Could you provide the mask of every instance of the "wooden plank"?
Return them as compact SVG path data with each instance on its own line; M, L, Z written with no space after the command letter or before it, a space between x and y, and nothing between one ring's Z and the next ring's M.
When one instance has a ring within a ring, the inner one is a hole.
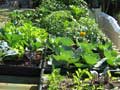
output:
M6 83L0 83L0 90L38 90L38 89L37 85L33 84L20 84Z
M38 77L22 77L14 76L10 76L0 75L0 82L7 83L17 83L30 84L39 84L39 82L40 78Z

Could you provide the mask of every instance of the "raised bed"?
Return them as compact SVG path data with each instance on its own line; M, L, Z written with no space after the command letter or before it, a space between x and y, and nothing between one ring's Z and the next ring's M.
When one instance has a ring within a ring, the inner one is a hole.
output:
M24 66L20 65L12 65L8 64L10 65L5 64L1 64L0 67L0 75L5 75L16 76L20 76L35 77L40 77L41 70L44 69L44 73L51 73L52 69L52 66L50 65L43 65L45 64L44 60L41 60L40 64L36 66L35 65L31 66L26 66L22 65Z
M8 65L10 66L6 65L0 65L0 75L9 75L22 76L26 76L35 77L39 77L40 76L41 68L42 67L38 68L40 67L28 67L24 66L26 67L20 66L16 66Z

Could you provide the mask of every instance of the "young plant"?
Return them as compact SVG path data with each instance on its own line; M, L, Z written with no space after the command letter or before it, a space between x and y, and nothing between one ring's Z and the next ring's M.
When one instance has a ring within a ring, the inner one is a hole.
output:
M109 51L105 51L104 53L107 59L107 63L112 66L116 65L115 64L114 62L115 62L117 56L117 52L113 50Z
M59 69L53 69L55 70L51 73L53 74L50 74L48 78L49 80L48 90L59 90L60 86L59 86L61 81L65 79L65 77L60 75L59 73Z
M51 41L51 45L54 45L51 47L55 53L53 56L55 60L60 61L65 61L70 64L70 63L74 63L80 59L77 57L75 57L75 54L73 50L72 51L72 46L74 43L70 38L62 37L56 37L53 41L52 43Z
M4 40L8 42L9 46L13 48L14 49L19 52L20 55L23 55L25 51L25 48L27 48L31 51L34 51L44 46L45 43L48 35L46 31L44 29L38 28L33 26L30 22L22 24L21 26L17 26L9 22L9 23L5 25L4 30Z
M93 75L87 70L83 69L85 70L78 69L75 73L74 75L73 73L73 78L74 84L73 89L82 90L88 90L89 87L89 90L95 90L96 89L95 85L90 85L89 81L90 83L93 78Z

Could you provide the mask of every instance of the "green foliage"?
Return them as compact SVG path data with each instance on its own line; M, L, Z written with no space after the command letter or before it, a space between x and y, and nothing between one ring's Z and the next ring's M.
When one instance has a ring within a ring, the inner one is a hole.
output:
M59 70L57 69L53 69L55 70L51 73L53 74L50 74L48 78L49 80L49 85L48 90L58 90L59 89L59 85L61 81L65 79L64 77L59 74Z
M32 50L35 50L39 48L44 46L49 49L54 53L51 54L46 56L53 58L53 60L61 61L65 61L69 64L73 64L78 67L81 67L85 65L90 66L94 65L101 58L100 54L103 53L103 58L104 56L108 58L107 62L111 65L116 57L114 52L112 50L112 45L108 38L106 38L104 34L99 30L98 26L95 21L95 20L90 18L88 10L87 5L84 0L42 0L40 5L35 10L19 12L16 11L11 14L11 23L5 26L5 34L4 39L8 42L10 46L18 50L19 52L24 53L24 50L26 47ZM98 52L93 54L92 50L94 49L98 50ZM29 24L28 21L32 21ZM106 52L109 51L111 52Z
M78 20L80 17L83 17L88 15L88 9L86 8L81 7L81 8L77 6L71 5L70 8L72 14L74 18Z
M96 64L99 59L99 58L98 54L90 53L85 53L83 57L85 59L86 63L92 65Z
M68 90L66 89L70 90L68 89L73 90L89 90L87 89L91 90L95 90L100 88L103 89L104 87L100 85L99 85L96 87L95 85L91 85L89 84L90 80L94 79L93 78L93 76L88 70L84 69L85 70L78 69L73 75L72 74L73 78L68 78L66 75L66 78L62 76L59 74L59 70L57 69L55 69L52 74L51 74L48 76L49 82L48 90L58 90L59 89L64 90ZM71 85L69 88L69 83L71 83ZM62 83L62 87L61 85Z
M101 84L103 85L99 84L96 86L95 84L89 85L91 84L87 82L89 82L93 79L94 79L93 73L92 75L88 70L84 69L83 70L79 69L74 73L76 74L73 74L73 80L75 84L74 85L72 88L74 90L74 89L79 90L89 90L87 89L92 90L100 90L98 89L103 90L104 88L103 84Z
M87 3L83 0L60 0L65 3L66 6L74 5L79 7L83 7L86 8L87 7Z
M90 80L93 78L91 73L87 70L83 69L85 70L78 69L75 73L76 74L73 74L74 83L76 83L79 89L82 83L83 83L81 79L85 76L84 75L88 76L86 77L89 81ZM81 88L83 88L82 86ZM80 90L81 90L81 89L80 88Z
M86 38L89 42L96 43L97 41L97 43L101 42L101 39L105 38L105 35L99 30L98 25L94 22L96 21L92 19L87 16L85 17L80 17L79 21L80 25L80 27L81 31L85 31L86 33Z
M117 52L113 50L111 50L104 52L104 53L107 59L107 63L110 65L114 66L116 64L114 62L117 56Z
M112 49L112 45L111 41L107 38L105 36L99 28L94 19L90 18L88 10L87 5L84 1L85 0L42 0L40 5L34 10L29 10L21 12L16 11L12 13L11 12L10 18L11 16L11 22L7 23L4 28L0 30L0 40L3 39L8 42L9 46L19 52L20 56L24 54L26 48L30 50L31 51L35 51L38 49L46 47L45 48L44 55L43 59L49 59L57 61L59 65L60 64L59 62L65 62L65 64L68 68L74 66L78 68L86 68L91 69L98 61L103 58L107 58L107 65L112 66L116 65L114 66L120 65L120 57L117 57L117 52ZM96 90L96 89L95 85L91 86L90 85L88 82L93 78L90 72L87 70L78 69L73 76L72 81L73 79L73 85L70 89L81 90ZM48 90L59 90L60 88L60 83L66 78L59 74L59 70L55 69L54 69L53 73L49 75L48 80L49 78L49 85ZM0 58L5 55L4 54L1 49L0 52ZM68 89L63 87L61 90L66 90ZM50 51L50 54L45 53ZM87 75L87 78L83 77ZM102 58L101 58L101 54L103 55Z
M73 50L72 51L72 46L74 43L70 38L62 37L57 37L54 39L50 40L51 42L49 43L53 46L49 46L55 53L55 55L53 55L54 59L60 61L58 60L67 61L69 63L73 63L79 60L79 58L74 56L76 55L75 54Z
M46 31L43 29L32 26L33 25L29 22L27 23L23 23L23 25L19 26L14 25L11 23L6 24L3 30L4 30L4 39L8 42L9 46L10 46L15 49L18 50L19 53L22 54L23 54L26 47L33 51L39 48L44 46L44 44L46 41L48 35Z
M96 45L89 43L87 43L83 42L85 43L80 43L78 44L78 48L76 49L72 46L76 44L69 38L61 37L57 37L53 39L50 39L49 42L49 48L51 48L53 52L54 52L56 53L52 54L52 56L55 60L60 61L65 61L70 64L73 64L78 67L89 67L89 65L93 65L96 64L99 59L99 55L92 52L92 49L96 47ZM85 64L87 65L84 65Z
M42 11L43 9L43 13L46 12L50 13L51 12L60 10L65 9L66 9L66 7L64 3L60 0L42 0L42 2L39 7Z
M74 63L78 61L80 59L75 57L74 58L74 53L71 51L63 51L59 53L61 54L59 55L54 55L55 60L60 60L67 61L67 63Z
M63 10L71 8L70 7L70 5L74 5L79 7L86 8L87 6L86 2L83 0L42 0L42 2L39 7L43 14L44 12L49 13L55 11Z
M96 47L96 45L89 43L79 43L79 47L80 46L82 51L81 55L83 59L86 63L87 64L92 65L96 64L99 59L100 58L98 54L92 52L92 49Z
M32 21L35 22L37 17L39 17L41 16L37 14L37 10L36 12L33 10L28 10L22 11L20 12L16 10L16 11L11 12L9 16L11 21L14 25L20 25L25 22L26 24L28 21Z
M79 23L78 22L74 20L73 16L71 15L69 11L55 11L57 12L53 12L46 17L45 16L44 22L44 26L43 24L44 28L46 28L49 33L53 35L61 36L65 36L70 34L74 31L76 31L76 29L79 29Z
M115 60L114 59L114 63L116 66L120 66L120 56L117 56Z

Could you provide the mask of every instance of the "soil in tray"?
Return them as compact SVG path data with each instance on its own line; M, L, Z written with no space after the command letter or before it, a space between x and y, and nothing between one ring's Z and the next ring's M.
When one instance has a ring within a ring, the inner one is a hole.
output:
M0 68L0 75L8 75L23 76L33 76L31 77L38 76L39 78L40 75L41 67L38 66L41 64L40 61L38 65L38 61L36 64L34 61L30 62L31 61L27 61L24 59L22 60L7 60L9 61L6 60L5 62L1 63Z
M80 87L85 87L87 84L87 87L83 90L89 90L87 89L93 88L93 84L95 89L96 88L95 90L120 90L120 82L119 81L115 81L109 80L111 81L106 82L103 80L94 81L94 82L90 80L88 81L84 81L84 79L80 85ZM73 78L69 78L66 76L65 75L65 79L60 81L59 80L57 86L56 87L57 87L59 88L57 90L72 90L74 88L79 86L78 83L75 83ZM54 83L55 83L57 83L53 81L53 83L52 82L51 84L49 80L45 79L44 81L43 79L43 90L48 90L49 86L50 85L54 84L53 85L54 88L55 86L54 85L57 85L55 84ZM98 89L99 86L101 86L101 89ZM81 79L80 80L81 82ZM64 89L63 88L64 86Z
M24 57L20 58L16 55L6 56L2 61L0 64L0 75L8 75L23 76L40 76L41 67L40 67L42 63L42 58L40 54L35 54L35 55L32 59L28 59L30 58L26 56L28 55L24 55L22 56Z
M8 65L12 66L10 65L15 66L25 66L26 68L26 66L30 67L34 67L39 66L40 63L42 59L42 57L41 53L36 52L32 53L28 52L24 52L26 53L21 57L20 57L17 55L11 55L5 56L2 60L0 64L4 65Z

